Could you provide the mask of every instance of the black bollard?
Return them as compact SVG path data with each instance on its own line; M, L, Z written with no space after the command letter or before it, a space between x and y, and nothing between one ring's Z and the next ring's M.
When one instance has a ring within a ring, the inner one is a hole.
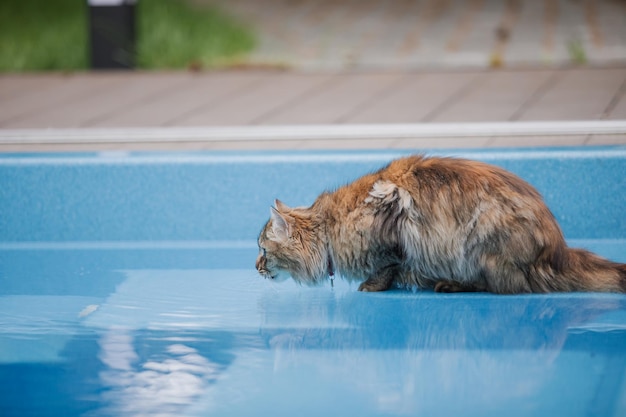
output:
M136 35L135 26L135 0L87 0L89 12L90 50L90 61L92 69L134 69L136 53L135 39Z

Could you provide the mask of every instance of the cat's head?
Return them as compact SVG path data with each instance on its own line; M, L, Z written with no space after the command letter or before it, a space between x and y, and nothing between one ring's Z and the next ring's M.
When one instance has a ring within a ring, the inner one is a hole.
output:
M324 242L323 232L320 228L320 223L316 216L309 208L291 208L276 199L275 206L270 208L270 218L258 237L259 253L256 262L257 271L264 277L280 281L285 280L290 276L299 283L314 284L326 278L327 251Z

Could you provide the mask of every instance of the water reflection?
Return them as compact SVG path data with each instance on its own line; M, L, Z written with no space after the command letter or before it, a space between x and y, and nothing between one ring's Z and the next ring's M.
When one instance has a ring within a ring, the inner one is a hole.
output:
M340 294L318 291L318 295L289 293L279 294L264 294L259 304L263 320L262 331L271 346L278 345L273 341L282 334L290 334L303 341L297 344L297 348L360 348L392 349L399 348L424 349L560 349L569 329L589 322L602 314L626 308L626 298L620 296L592 294L525 296L495 296L479 294L465 295L443 295L426 292L416 294L400 291L376 295L347 292Z
M9 312L1 318L11 336L0 341L19 349L31 343L51 351L50 341L60 333L65 336L55 354L6 355L7 348L0 351L11 366L0 367L0 379L8 386L19 374L21 392L34 387L44 394L39 402L26 403L21 397L5 395L0 402L1 415L40 415L39 409L53 410L46 415L126 416L161 415L191 416L291 415L428 415L588 415L617 416L626 412L626 297L618 295L568 294L505 297L479 294L447 295L406 291L364 294L339 279L333 287L306 288L287 282L277 285L258 278L253 270L128 270L107 299L71 298L49 295L33 298L4 296L0 300ZM50 320L36 322L32 318L49 316ZM41 340L31 341L37 330Z
M208 389L216 380L227 364L207 357L205 352L191 346L189 342L173 341L153 336L137 338L137 332L120 327L110 329L99 338L100 351L98 356L105 367L99 374L102 390L100 402L105 406L93 414L99 416L163 416L186 415L189 408L201 397L207 394ZM205 340L202 344L205 350L212 343Z
M398 415L444 415L450 413L477 414L514 409L513 415L546 411L553 407L571 409L572 415L585 414L598 399L597 393L577 389L568 379L581 378L592 386L601 382L608 367L621 366L622 376L626 370L624 320L608 333L598 333L585 343L575 342L578 336L590 333L584 328L600 316L626 307L626 300L619 296L593 295L562 295L501 297L485 295L459 295L445 296L428 293L413 294L402 292L374 295L349 292L340 295L330 294L312 298L270 295L259 302L264 316L263 338L274 353L274 368L277 374L294 375L293 370L306 369L314 362L318 377L307 376L298 384L318 378L340 388L345 395L360 397L378 413ZM328 323L325 327L311 326L311 316ZM618 388L612 401L625 393ZM282 316L287 310L289 314L288 324ZM622 359L609 361L616 355Z
M626 351L626 297L615 295L581 294L526 296L494 296L482 294L445 295L426 292L397 291L365 295L342 281L333 287L306 288L288 282L278 285L260 279L250 270L136 270L124 271L125 280L92 312L79 320L98 339L84 350L66 349L77 364L84 354L99 364L80 374L79 385L89 381L94 410L85 415L109 416L176 415L182 416L305 415L531 415L535 414L588 415L617 415L626 409ZM77 320L91 300L85 300L73 313Z

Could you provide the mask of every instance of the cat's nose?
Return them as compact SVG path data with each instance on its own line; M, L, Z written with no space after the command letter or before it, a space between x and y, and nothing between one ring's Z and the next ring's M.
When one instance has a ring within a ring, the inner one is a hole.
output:
M265 257L261 255L259 255L256 260L256 268L258 271L263 270L265 269L265 265L266 261Z

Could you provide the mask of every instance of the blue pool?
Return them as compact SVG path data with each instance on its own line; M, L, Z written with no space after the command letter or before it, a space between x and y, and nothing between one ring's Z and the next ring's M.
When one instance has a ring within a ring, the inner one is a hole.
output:
M0 416L513 416L626 416L626 294L564 294L509 296L481 294L436 294L425 291L397 290L381 293L359 293L356 285L339 280L314 288L263 280L254 269L257 235L276 196L289 205L309 205L322 190L338 187L406 152L356 152L126 154L0 155ZM572 245L585 247L617 261L626 262L626 147L444 152L498 164L522 176L542 192Z

